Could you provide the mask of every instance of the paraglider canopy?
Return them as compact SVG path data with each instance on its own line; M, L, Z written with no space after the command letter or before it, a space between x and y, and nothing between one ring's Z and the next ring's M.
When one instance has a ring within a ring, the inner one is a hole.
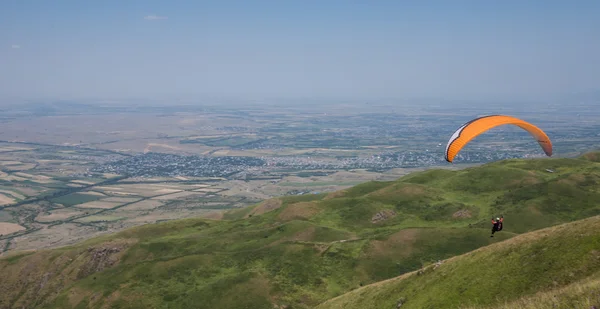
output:
M466 144L479 135L493 128L503 125L511 124L519 127L530 133L537 141L547 156L552 156L552 144L546 133L539 128L532 124L523 120L511 116L501 115L490 115L474 119L464 124L456 130L450 138L446 147L445 154L445 160L452 163L455 157Z

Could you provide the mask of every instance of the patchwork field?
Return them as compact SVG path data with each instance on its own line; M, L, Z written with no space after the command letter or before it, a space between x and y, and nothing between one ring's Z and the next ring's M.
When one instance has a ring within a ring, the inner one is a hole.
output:
M3 194L0 194L0 205L12 204L15 200L14 199L7 196Z
M38 222L45 223L65 220L69 218L85 214L85 210L79 210L71 208L62 208L64 209L57 208L59 209L54 209L47 212L43 212L38 215L34 220Z
M108 151L78 148L69 146L58 146L35 144L31 147L0 146L0 182L0 253L24 249L36 249L71 244L79 240L141 224L205 215L211 218L221 218L219 211L247 206L275 196L290 194L294 195L320 191L332 191L345 188L354 183L377 179L394 179L407 172L403 171L386 175L359 170L351 172L346 171L334 172L312 177L299 177L289 173L281 174L276 178L245 180L184 176L129 177L114 173L90 172L89 168L108 160L117 160L128 156Z

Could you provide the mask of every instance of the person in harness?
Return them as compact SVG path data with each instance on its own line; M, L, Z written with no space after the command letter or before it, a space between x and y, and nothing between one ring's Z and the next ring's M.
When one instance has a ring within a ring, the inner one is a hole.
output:
M502 230L503 228L503 217L502 215L498 218L492 218L492 225L493 223L492 231L492 235L489 236L492 237L494 233Z

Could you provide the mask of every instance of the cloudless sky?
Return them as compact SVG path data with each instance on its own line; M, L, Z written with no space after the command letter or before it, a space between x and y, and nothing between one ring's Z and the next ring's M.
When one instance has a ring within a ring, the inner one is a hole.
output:
M403 1L351 0L207 1L69 0L1 0L0 5L0 97L84 97L88 98L105 97L201 96L205 95L250 96L374 98L446 97L450 98L547 97L556 94L600 89L600 1L584 0L505 0L501 1L475 0Z

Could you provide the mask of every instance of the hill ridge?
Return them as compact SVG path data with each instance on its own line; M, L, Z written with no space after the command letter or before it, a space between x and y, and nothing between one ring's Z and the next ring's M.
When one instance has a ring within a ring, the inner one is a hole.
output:
M315 309L325 309L342 308L337 306L339 302L360 294L364 297L371 290L376 290L384 286L412 279L423 274L431 274L437 269L444 270L442 269L452 263L458 263L483 253L487 253L490 251L498 251L512 245L514 250L517 250L541 239L553 237L572 230L582 229L581 226L592 227L596 227L600 226L600 216L595 216L587 218L541 229L518 235L502 241L481 247L466 253L441 260L431 265L401 275L396 277L377 282L355 289L344 294L327 300L315 307ZM594 287L599 292L600 292L600 276L594 280L594 275L600 275L600 231L589 229L588 232L593 233L592 237L596 238L594 247L590 251L595 260L594 264L595 270L577 281L571 282L564 286L560 286L553 290L568 289L570 285L591 280L588 284ZM343 308L377 308L360 304L362 307L355 307L351 306ZM403 304L402 308L409 305L410 297ZM457 307L421 307L424 308L459 308ZM475 306L466 306L460 308L484 308ZM584 231L579 231L581 237L587 236ZM352 300L348 300L342 304L354 303ZM528 297L536 296L535 295L524 295ZM600 303L600 294L598 294L598 300ZM410 306L406 308L419 308ZM424 285L423 289L429 288ZM491 307L497 305L489 304Z
M54 306L64 308L121 306L135 308L159 307L234 308L249 306L253 308L311 308L354 289L421 269L428 265L531 231L600 215L600 164L588 158L506 160L460 170L431 169L386 182L367 182L338 192L280 197L224 214L224 220L190 218L140 226L61 248L22 253L0 258L0 270L3 274L0 289L8 292L0 295L0 308L9 308ZM493 238L489 238L490 228L489 217L502 213L506 217L505 229ZM384 220L372 220L377 213L385 213Z

